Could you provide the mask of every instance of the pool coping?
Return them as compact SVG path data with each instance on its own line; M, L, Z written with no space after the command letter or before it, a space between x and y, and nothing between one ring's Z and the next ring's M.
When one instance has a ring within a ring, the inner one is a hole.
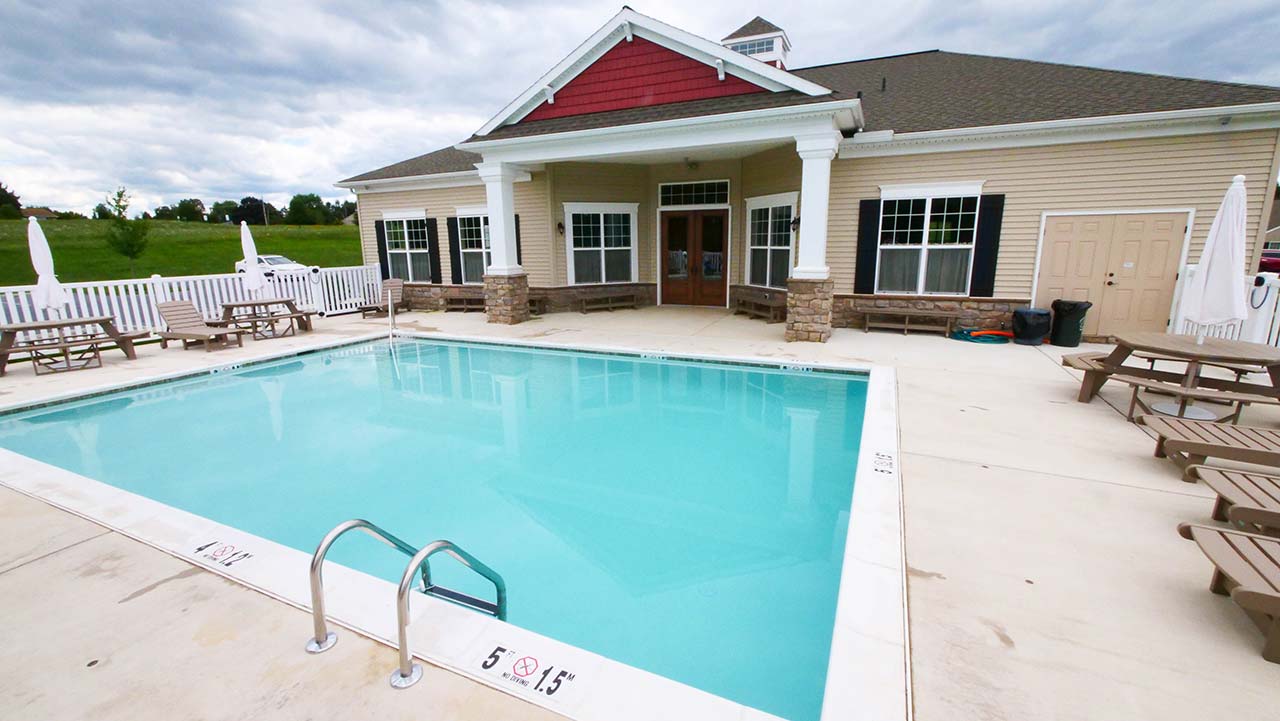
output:
M697 353L648 352L634 347L552 342L396 330L395 336L440 341L615 354L657 360L742 364L788 370L850 372L867 375L867 399L847 531L821 721L860 719L911 720L912 713L903 502L898 459L897 384L893 368L872 365L781 362L763 357ZM410 642L414 656L578 721L600 721L630 718L769 719L776 716L427 596L416 594L411 605ZM0 485L44 501L310 613L309 554L0 448ZM326 597L330 622L395 648L394 584L332 562L326 565ZM550 698L478 667L488 651L497 646L548 659L582 679L569 694ZM2 415L180 379L205 375L385 338L384 331L216 366L165 374L65 394L0 409Z

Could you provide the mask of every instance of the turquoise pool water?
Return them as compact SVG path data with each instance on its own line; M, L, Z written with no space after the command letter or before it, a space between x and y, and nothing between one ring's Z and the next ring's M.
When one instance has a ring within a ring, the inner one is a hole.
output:
M816 721L820 713L866 393L865 377L599 354L406 340L357 345L0 418L0 446L310 553L327 530L347 518L365 517L417 546L443 537L455 541L505 576L512 623L794 721ZM335 545L329 559L396 581L406 559L358 533ZM491 598L487 585L444 560L432 565L438 582Z

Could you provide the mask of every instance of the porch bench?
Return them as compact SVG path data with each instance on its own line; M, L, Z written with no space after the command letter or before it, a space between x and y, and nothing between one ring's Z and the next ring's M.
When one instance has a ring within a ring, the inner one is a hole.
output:
M901 330L904 335L911 331L938 332L950 336L955 323L960 317L960 313L955 311L928 310L900 308L873 308L860 311L864 316L864 332L869 332L872 328L895 330Z
M445 297L445 312L485 312L485 301L484 297L468 296L460 297Z
M530 297L528 300L530 314L536 316L546 315L549 303L546 297Z
M768 323L778 323L786 320L786 295L778 294L761 297L738 297L735 303L734 314L741 313L756 318L764 319Z
M623 308L635 309L639 303L635 292L613 292L609 293L581 298L580 309L584 314L592 310L613 310Z

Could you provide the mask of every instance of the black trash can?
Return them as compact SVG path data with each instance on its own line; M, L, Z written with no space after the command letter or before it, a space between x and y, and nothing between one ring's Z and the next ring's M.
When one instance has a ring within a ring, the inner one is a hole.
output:
M1013 323L1014 342L1023 345L1039 345L1043 343L1045 336L1050 333L1051 325L1051 315L1049 310L1030 308L1022 308L1014 310Z
M1080 344L1087 312L1092 306L1091 302L1060 299L1051 303L1054 315L1050 339L1051 345L1063 347L1076 347Z

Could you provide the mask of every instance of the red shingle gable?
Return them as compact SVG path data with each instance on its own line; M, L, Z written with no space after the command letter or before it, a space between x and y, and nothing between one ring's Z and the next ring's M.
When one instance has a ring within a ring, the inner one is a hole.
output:
M599 112L761 92L766 89L727 73L723 81L719 80L715 68L639 37L634 37L631 42L621 41L554 94L554 104L542 103L521 121L540 120Z

